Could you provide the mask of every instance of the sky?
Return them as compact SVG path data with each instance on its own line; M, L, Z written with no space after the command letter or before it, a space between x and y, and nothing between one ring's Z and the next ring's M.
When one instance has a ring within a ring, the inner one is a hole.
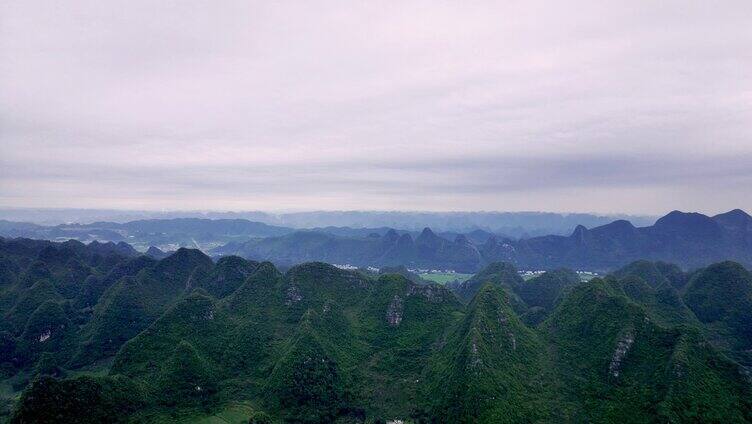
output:
M437 1L60 1L0 0L0 207L51 207L165 210L497 210L660 214L675 209L713 213L736 208L752 209L752 1Z

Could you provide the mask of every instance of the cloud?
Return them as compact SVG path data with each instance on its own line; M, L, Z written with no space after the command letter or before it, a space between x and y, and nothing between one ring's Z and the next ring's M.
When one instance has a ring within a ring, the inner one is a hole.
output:
M218 209L330 209L545 210L658 213L677 208L712 212L733 207L752 208L746 195L752 163L752 7L746 0L708 6L699 2L632 2L620 5L591 1L554 5L549 2L401 2L397 4L323 1L304 4L292 2L66 2L3 2L0 13L0 206L37 206Z

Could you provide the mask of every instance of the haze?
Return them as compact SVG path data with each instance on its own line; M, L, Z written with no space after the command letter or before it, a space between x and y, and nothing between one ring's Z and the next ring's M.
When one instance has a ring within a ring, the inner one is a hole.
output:
M74 207L78 208L260 210L300 209L435 210L540 210L660 214L675 208L713 213L735 208L752 210L752 1L711 2L515 2L287 2L5 1L0 4L0 207Z

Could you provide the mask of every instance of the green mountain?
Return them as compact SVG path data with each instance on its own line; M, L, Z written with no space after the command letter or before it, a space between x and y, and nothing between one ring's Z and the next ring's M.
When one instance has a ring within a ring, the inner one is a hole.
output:
M352 369L352 362L358 350L353 344L352 331L342 317L331 309L321 314L310 308L303 316L295 333L283 347L281 357L277 360L269 377L266 387L267 393L266 400L271 408L282 412L282 418L286 421L306 423L332 422L350 409L351 397L348 393L349 388L353 383L347 371Z
M464 318L453 330L430 360L426 373L425 401L432 417L440 417L442 421L463 423L484 422L507 423L540 421L549 418L548 405L543 402L548 396L543 374L545 353L544 345L533 330L526 327L516 315L509 304L507 292L500 287L486 283L473 299Z
M567 383L562 386L566 421L591 422L746 422L750 419L750 386L735 364L704 342L698 330L691 327L665 327L654 322L641 305L630 300L617 283L595 279L576 288L544 324L545 337L549 340L558 379Z
M411 403L400 395L416 398L417 388L406 381L421 379L422 368L439 334L459 312L460 304L448 290L436 285L417 285L398 275L386 275L374 280L321 263L312 263L293 268L284 277L269 263L258 266L243 284L226 298L217 300L197 291L176 304L149 327L124 345L115 358L111 372L139 379L148 387L155 369L150 365L155 357L169 357L174 346L187 342L221 380L225 390L257 398L273 410L284 410L299 420L318 422L320 403L298 403L289 397L296 393L301 396L326 397L323 393L313 394L304 391L305 386L314 390L311 382L300 386L295 379L336 378L337 385L330 394L336 401L326 413L346 416L401 411L405 416L411 412ZM153 388L154 393L164 393L166 387Z
M452 287L452 290L457 294L459 298L466 302L472 299L484 284L489 282L496 285L508 288L510 290L514 290L514 288L524 284L524 281L513 264L501 262L495 262L482 269L471 278Z
M662 262L652 262L645 260L639 260L629 264L613 273L613 275L619 278L623 278L629 276L639 277L652 287L657 288L668 284L677 289L683 288L686 284L687 280L687 276L678 266Z
M752 418L752 381L748 369L750 296L752 283L749 272L737 263L723 262L686 274L671 265L641 261L589 282L580 282L575 272L561 269L524 281L511 264L493 263L466 283L448 287L408 279L399 272L380 274L343 270L322 262L304 263L281 273L273 264L226 256L216 262L197 250L181 249L160 260L127 254L125 247L0 239L0 313L5 318L0 333L0 420L14 422L208 422L261 420L292 423L427 422L551 423L600 422L750 422Z
M565 296L569 289L580 282L580 277L573 271L566 269L561 269L549 271L526 281L522 278L513 264L497 262L487 266L467 281L448 285L458 297L466 302L473 298L480 288L487 283L503 288L507 292L511 306L521 317L525 323L533 326L539 324Z
M41 424L66 423L127 423L138 410L146 405L144 393L132 380L121 377L82 377L60 380L47 376L43 376L33 382L23 394L10 420L11 423L37 423Z
M695 273L688 284L684 296L684 300L700 321L705 324L712 341L718 346L727 351L747 366L752 366L752 274L737 263L729 262L723 262L710 266Z

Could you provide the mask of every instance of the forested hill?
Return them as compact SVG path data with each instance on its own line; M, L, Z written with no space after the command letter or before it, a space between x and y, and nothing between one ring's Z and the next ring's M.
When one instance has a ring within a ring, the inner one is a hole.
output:
M228 256L215 262L198 250L182 249L160 260L136 254L121 245L0 239L0 369L2 373L3 417L13 423L108 422L190 422L222 419L230 414L246 422L381 422L398 419L408 422L555 422L749 422L752 418L752 396L748 369L752 344L752 275L733 261L717 263L688 274L673 265L644 261L634 263L605 278L582 283L566 268L524 282L511 264L493 263L460 288L412 282L398 274L366 275L317 262L298 265L281 274L272 264Z

